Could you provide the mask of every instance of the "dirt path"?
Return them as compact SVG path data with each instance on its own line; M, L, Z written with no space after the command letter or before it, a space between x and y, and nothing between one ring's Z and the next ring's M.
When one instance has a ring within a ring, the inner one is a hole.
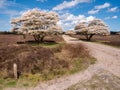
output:
M81 43L85 45L88 49L93 57L97 58L98 62L99 63L101 68L103 68L108 71L109 71L115 75L120 77L120 49L112 47L107 45L97 44L98 43L85 42L75 39L77 38L72 38L68 36L64 35L63 37L66 42L69 43Z
M120 90L120 49L119 49L105 45L98 44L89 42L86 42L80 41L74 38L72 38L66 35L63 35L64 40L68 43L72 43L76 44L77 43L81 43L87 47L91 54L92 55L97 59L97 63L93 65L92 65L87 69L84 71L77 73L76 74L65 77L60 78L55 80L52 80L46 83L43 83L34 88L24 89L22 90L63 90L71 86L72 85L77 84L79 82L86 82L90 80L96 75L101 77L101 73L103 77L107 75L107 79L101 78L108 81L109 82L114 79L110 79L112 78L110 77L115 77L118 79L115 79L115 80L112 84L112 85L108 83L107 84L111 85L107 87L113 86L111 87L113 88L109 90ZM69 89L72 90L93 90L91 89L87 89L82 87L82 89ZM93 89L96 90L105 90L107 89L102 89L98 88L100 89ZM8 90L16 90L16 89L5 89ZM22 89L18 89L17 90L21 90Z

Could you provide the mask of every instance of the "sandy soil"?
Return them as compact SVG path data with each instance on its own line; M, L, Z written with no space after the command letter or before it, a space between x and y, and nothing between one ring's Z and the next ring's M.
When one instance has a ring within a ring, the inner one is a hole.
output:
M120 76L120 49L116 48L106 45L94 43L89 42L85 42L75 39L77 38L72 38L68 36L66 36L64 35L63 37L67 43L80 43L85 45L88 49L93 57L95 57L100 65L100 67L104 68L105 70L109 71L114 74L118 76Z
M48 81L50 82L44 83L40 83L37 87L33 88L25 89L16 89L12 88L6 89L4 90L63 90L69 88L71 86L76 84L80 82L86 82L92 79L95 75L99 76L102 72L102 75L109 76L111 78L111 77L115 77L119 78L117 79L111 79L114 80L114 83L112 85L113 85L113 89L109 89L112 90L120 90L120 82L119 82L120 80L117 80L120 79L120 49L112 47L105 45L94 43L89 42L85 42L78 40L74 38L72 38L66 35L63 35L64 40L68 43L77 44L75 43L80 43L86 46L88 50L89 50L91 55L95 57L97 60L96 64L92 65L87 69L84 71L82 71L73 75L68 76L59 78L59 79ZM79 89L80 88L76 89L72 89L75 90L92 90L89 88L86 87ZM95 90L107 90L105 89L97 88L99 89L92 89ZM111 87L111 84L112 83L108 84L108 87ZM109 83L111 81L110 79ZM70 90L72 90L71 88Z

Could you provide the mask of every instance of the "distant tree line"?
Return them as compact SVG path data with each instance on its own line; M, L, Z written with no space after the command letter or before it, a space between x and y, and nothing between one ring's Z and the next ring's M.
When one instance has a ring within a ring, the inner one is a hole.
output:
M17 34L17 32L13 32L7 31L0 31L0 34Z
M120 33L120 31L111 31L110 34L115 35L119 33Z

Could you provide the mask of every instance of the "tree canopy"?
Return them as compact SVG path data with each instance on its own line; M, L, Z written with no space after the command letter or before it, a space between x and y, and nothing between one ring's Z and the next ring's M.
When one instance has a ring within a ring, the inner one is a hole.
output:
M59 19L58 15L54 12L50 11L51 12L43 11L42 11L38 9L31 9L33 10L29 10L23 13L20 17L16 18L13 18L11 21L12 27L13 27L12 31L15 31L23 34L26 35L26 34L33 35L33 37L34 37L36 41L42 41L44 37L48 34L52 34L54 32L58 32L62 31L61 27L58 26L57 23L59 20Z
M96 19L87 23L83 22L78 24L79 25L76 25L74 29L77 34L81 34L86 36L87 40L89 40L95 35L107 35L111 32L109 32L109 28L103 21L99 19Z

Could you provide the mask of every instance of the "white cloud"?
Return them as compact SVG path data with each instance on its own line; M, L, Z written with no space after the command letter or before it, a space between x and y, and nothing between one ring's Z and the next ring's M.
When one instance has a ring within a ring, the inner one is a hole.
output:
M102 5L95 6L92 10L88 11L88 14L95 14L99 12L100 10L110 7L110 4L106 2L107 3L105 3Z
M117 19L119 17L115 15L115 16L110 17L110 16L103 18L106 20L113 19Z
M86 18L87 22L91 21L95 19L95 17L91 16L87 17Z
M106 8L110 6L110 4L106 2L107 3L105 3L102 5L95 6L95 9L99 9L98 10Z
M106 17L103 19L108 20L112 17Z
M45 2L48 0L37 0L35 1Z
M116 19L118 18L118 16L114 16L111 18Z
M0 8L4 8L6 5L6 0L0 0Z
M14 10L9 8L10 6L16 8L21 8L25 9L26 7L23 5L16 3L16 0L11 1L7 0L0 0L0 14L5 14L10 16L11 17L15 16L20 15L20 12L18 10Z
M80 3L86 3L91 1L89 0L73 0L69 1L65 1L62 3L53 8L53 10L62 10L67 8L71 8L71 7L75 6Z
M18 6L21 5L14 2L16 1L10 1L4 0L0 0L0 9L3 8L5 8L11 6Z
M10 16L10 18L17 16L21 15L20 14L20 12L16 10L4 10L4 12L0 12L0 14L5 14Z
M21 8L25 8L27 6L20 4L16 3L16 0L11 1L13 0L9 1L11 0L0 0L0 9L6 9L10 7L10 6L18 8L18 7Z
M87 12L89 13L87 14L95 14L99 12L99 10L91 10Z
M116 12L118 8L119 7L114 7L112 8L111 8L107 11L112 12Z
M78 15L76 16L70 13L68 13L60 15L60 21L58 23L61 27L62 25L63 30L67 31L66 30L74 29L75 25L79 24L81 22L88 22L95 19L95 17L91 16L85 17L87 16L82 15Z

